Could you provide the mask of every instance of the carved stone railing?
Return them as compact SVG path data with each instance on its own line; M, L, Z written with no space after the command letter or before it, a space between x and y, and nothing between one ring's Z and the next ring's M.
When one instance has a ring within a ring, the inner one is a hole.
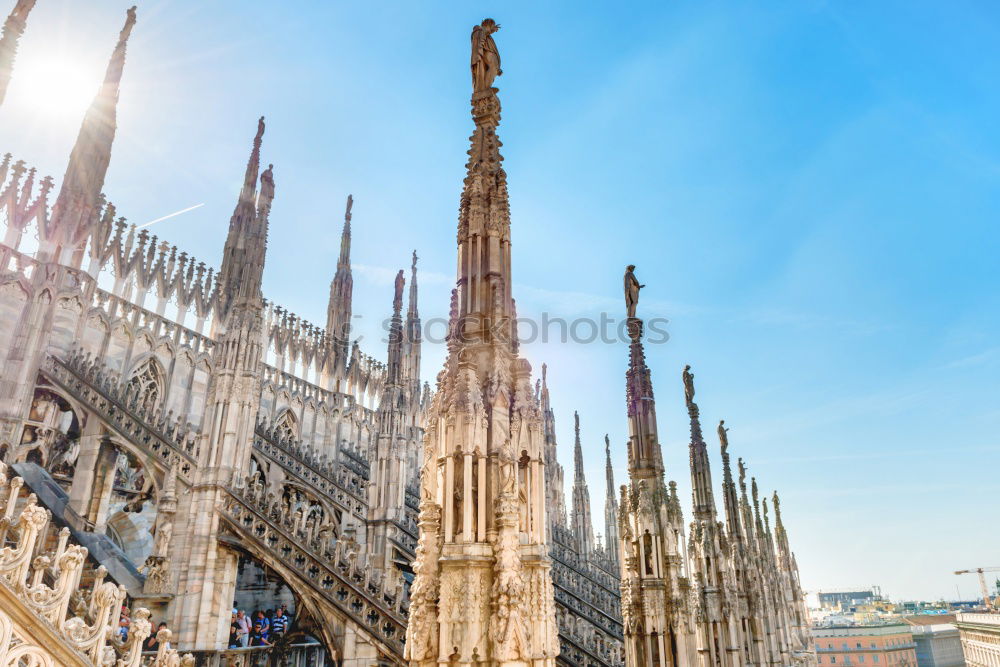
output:
M0 461L0 503L3 509L0 522L0 562L0 588L5 607L3 623L8 631L26 611L30 622L20 621L22 626L62 641L63 645L33 645L7 631L0 633L0 664L48 664L54 656L58 664L113 664L122 667L139 667L142 663L142 644L151 632L150 613L145 607L136 609L131 621L128 639L123 642L117 640L118 613L126 597L125 587L106 580L107 572L102 566L93 572L93 585L81 590L80 583L87 561L88 549L70 542L70 531L66 527L55 534L50 512L38 504L34 494L28 494L21 477L8 478L9 469ZM194 659L182 658L164 641L161 651L148 664L158 667L192 665ZM169 640L169 629L157 635ZM50 551L44 550L48 544L54 544Z
M211 651L197 651L193 654L200 664L217 664L221 667L269 667L273 665L317 666L331 664L325 647L320 642L303 642L289 645L283 648L272 646L249 647Z
M255 430L254 447L287 471L330 499L343 510L356 515L362 519L366 518L368 506L366 497L367 467L363 471L365 476L337 461L329 461L325 455L321 456L300 442L280 438L277 434L259 422Z
M601 647L592 639L580 637L575 633L565 632L561 629L559 637L560 645L560 653L557 659L557 664L570 665L577 667L603 666L618 667L624 665L623 644L617 641L606 643Z
M620 638L623 634L620 618L620 591L618 579L609 576L602 568L598 568L588 560L579 558L575 552L566 548L554 538L550 551L550 556L553 561L553 580L558 598L559 590L564 590L565 595L580 601L587 608L592 608L596 614L587 614L610 633Z
M401 660L408 607L402 578L392 583L380 581L373 576L372 569L360 562L356 550L344 547L343 540L337 542L325 541L297 527L292 517L284 515L279 498L261 497L262 489L248 485L244 488L233 488L222 509L222 518L237 537L241 548L249 550L252 555L282 574L307 586L329 605L329 612L350 620L373 641L388 658Z
M404 503L407 508L414 511L415 514L419 509L419 482L415 482L407 485L405 488Z
M173 340L175 344L191 351L196 357L210 355L215 344L213 340L201 332L205 324L199 320L196 329L192 329L134 303L129 300L102 289L95 289L94 296L95 304L111 318L125 318L129 321L134 331L146 330L156 339L167 337Z
M92 410L131 443L144 449L167 470L175 467L180 475L187 476L196 464L200 437L182 418L176 418L169 412L165 415L158 411L151 413L136 402L122 385L118 375L90 357L76 352L65 361L51 356L46 359L42 370L50 380Z

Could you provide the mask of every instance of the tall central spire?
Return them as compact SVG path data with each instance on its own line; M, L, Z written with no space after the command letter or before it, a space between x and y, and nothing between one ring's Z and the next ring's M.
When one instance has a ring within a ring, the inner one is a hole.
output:
M37 0L19 0L4 23L0 40L0 105L4 101L8 86L11 79L14 61L19 40L25 29L28 15L34 6Z
M467 172L461 197L458 233L458 315L464 337L489 342L495 337L508 346L513 344L513 301L511 291L510 218L506 177L500 152L501 143L496 133L500 120L501 105L491 82L500 74L499 57L492 34L500 28L490 18L473 31L473 80L472 111L475 127L468 153ZM508 327L490 326L508 319L512 322Z
M457 279L452 301L447 357L425 425L418 542L405 651L406 659L419 666L492 664L513 667L553 667L559 650L548 546L542 413L532 387L530 364L516 355L510 273L510 222L506 182L496 132L501 108L493 82L500 73L498 52L492 36L500 27L489 18L473 29L471 66L473 82L472 113L475 124L459 211Z
M96 223L101 203L101 193L109 163L117 126L116 122L120 83L124 67L127 43L136 21L136 7L127 10L126 20L108 64L103 82L84 118L65 173L49 225L40 239L39 257L45 260L59 260L59 250L64 248L74 252L73 262L79 260L82 248L92 225Z

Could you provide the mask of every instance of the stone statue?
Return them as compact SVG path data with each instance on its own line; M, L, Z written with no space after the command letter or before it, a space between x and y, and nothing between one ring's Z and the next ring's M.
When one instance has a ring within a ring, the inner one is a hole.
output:
M501 74L499 53L492 34L499 30L500 26L492 19L487 18L479 25L473 28L471 39L472 44L471 65L473 88L474 93L491 89L495 78Z
M60 441L59 453L54 459L50 468L51 472L55 474L69 474L73 472L79 455L81 447L79 437L69 441L63 435Z
M725 422L724 420L720 420L717 430L721 445L722 454L726 454L729 446L727 433L729 429L724 426Z
M154 538L154 545L153 554L157 556L167 556L169 547L171 541L173 528L173 521L165 517L156 528Z
M689 405L693 403L695 392L693 381L694 376L690 371L690 365L686 365L683 371L682 376L684 387L686 403Z
M403 270L399 270L396 276L394 286L394 295L393 307L396 312L401 311L403 296L403 291L405 282Z
M639 290L646 286L639 283L634 274L635 265L628 265L624 277L624 292L628 318L636 318L636 308L639 295Z

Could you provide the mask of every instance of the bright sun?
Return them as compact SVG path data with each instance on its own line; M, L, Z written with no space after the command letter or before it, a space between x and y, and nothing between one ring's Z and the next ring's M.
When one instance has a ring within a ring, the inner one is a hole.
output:
M86 109L98 90L102 74L67 56L53 54L47 57L18 60L11 86L11 102L18 105L32 116L59 122L80 122Z

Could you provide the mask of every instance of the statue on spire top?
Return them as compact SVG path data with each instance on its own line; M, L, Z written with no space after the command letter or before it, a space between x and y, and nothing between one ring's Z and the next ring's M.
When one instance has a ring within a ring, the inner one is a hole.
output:
M471 68L474 93L490 90L496 77L502 74L498 50L492 35L501 28L493 19L487 18L479 25L474 27L471 36L472 47L471 60Z
M136 22L136 16L137 6L132 6L127 11L127 18L125 24L120 32L119 42L125 42L129 37Z
M405 282L403 270L399 270L395 278L394 291L394 310L397 314L401 310L402 302L402 296Z
M694 381L694 375L690 372L691 366L686 364L683 371L682 376L685 394L685 399L688 406L692 405L695 394Z
M633 320L636 316L636 308L639 296L639 290L646 286L639 283L634 274L635 265L628 265L624 277L624 291L627 310L627 317Z

